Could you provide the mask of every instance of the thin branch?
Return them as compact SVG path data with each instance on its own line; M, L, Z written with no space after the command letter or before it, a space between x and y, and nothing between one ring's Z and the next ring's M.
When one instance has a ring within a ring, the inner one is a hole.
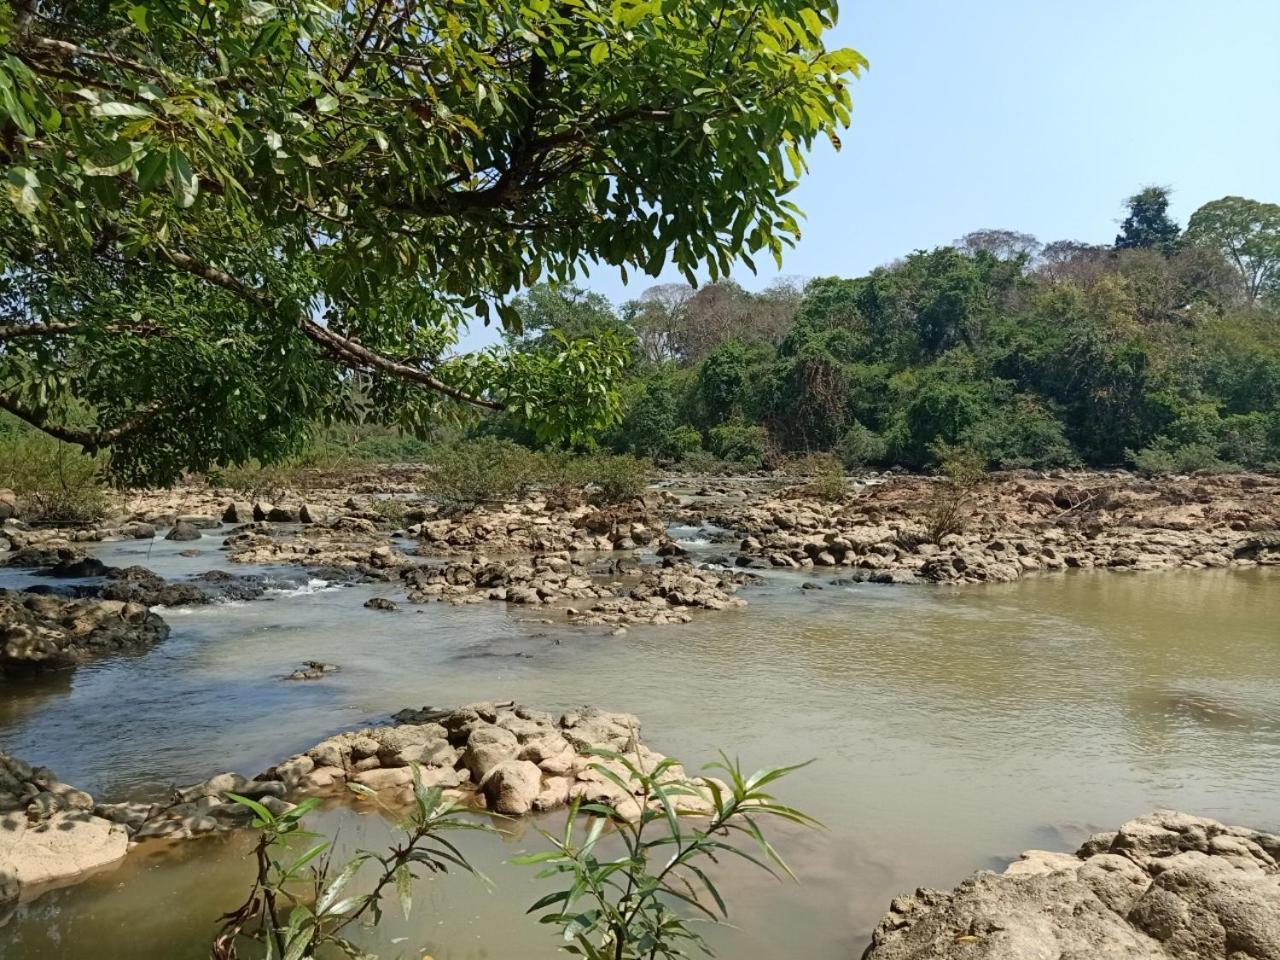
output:
M88 59L106 63L159 79L168 79L164 72L139 61L112 53L94 50L64 41L45 37L33 37L31 43L37 50L64 57Z

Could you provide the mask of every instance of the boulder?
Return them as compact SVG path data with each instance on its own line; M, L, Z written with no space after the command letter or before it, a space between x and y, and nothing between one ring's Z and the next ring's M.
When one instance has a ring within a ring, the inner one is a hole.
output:
M140 604L116 600L68 600L54 596L0 590L0 674L17 676L36 671L71 667L107 655L141 652L168 636L168 627L160 617Z
M322 523L325 519L325 513L314 504L304 503L299 509L298 514L298 518L301 523L307 524Z
M18 502L14 491L7 489L0 489L0 522L9 520L18 516Z
M520 749L516 736L508 730L492 725L485 724L475 727L469 734L462 757L462 763L470 772L474 782L482 782L492 769L502 762L516 759Z
M254 505L244 501L230 501L222 513L222 522L230 524L244 524L252 522L256 519L254 515Z
M196 540L201 538L202 534L199 528L188 522L182 521L178 521L165 536L164 540L171 541L179 541L183 542Z
M480 785L490 809L498 813L509 815L523 815L533 810L535 803L543 792L542 774L536 764L522 760L506 760L493 767L484 778Z
M112 864L122 859L127 852L129 839L124 826L85 812L60 812L33 822L26 813L11 813L0 817L0 899L15 898L28 888L73 880L92 870Z

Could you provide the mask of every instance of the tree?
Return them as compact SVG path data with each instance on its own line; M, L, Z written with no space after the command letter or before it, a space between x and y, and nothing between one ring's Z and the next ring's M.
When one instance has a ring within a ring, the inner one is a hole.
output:
M1233 196L1228 196L1203 205L1191 217L1188 223L1187 238L1190 242L1219 251L1238 271L1246 302L1252 306L1274 284L1280 281L1280 205Z
M1173 252L1177 245L1180 233L1179 226L1168 216L1169 188L1149 185L1127 199L1128 214L1114 245L1117 249L1152 248L1167 254Z
M517 411L540 433L578 435L609 423L617 408L607 385L625 361L624 350L570 340L559 352L451 355L468 316L517 325L513 294L542 278L565 284L593 263L656 274L668 259L690 279L703 267L714 277L762 252L778 258L798 234L797 210L785 197L804 169L804 151L849 122L849 81L866 63L854 50L825 50L821 34L836 20L835 2L689 0L667 9L648 3L558 5L487 0L467 5L366 0L321 5L310 0L106 0L93 4L29 0L0 8L0 151L9 201L0 211L0 272L9 280L16 309L3 319L0 373L5 408L41 428L106 448L128 439L140 479L169 480L184 464L166 448L179 399L144 385L164 376L150 342L173 338L187 306L224 297L248 352L314 385L313 407L326 407L357 373L374 409L409 426L422 426L457 405ZM107 362L120 389L107 399L90 397L84 386ZM210 330L180 330L195 352L218 349L217 321ZM154 313L136 318L134 274L144 278ZM114 357L105 342L136 339L141 324L149 336ZM274 396L291 432L301 429L292 405ZM89 289L77 282L85 263L102 279ZM188 298L177 311L164 306L171 288ZM208 429L208 417L186 420L187 428Z
M1026 262L1035 260L1044 247L1032 234L1004 229L993 229L989 228L970 232L957 240L954 246L962 252L971 255L983 250L1002 260L1022 259Z
M606 296L572 284L558 284L538 283L512 301L520 317L519 330L509 329L506 333L506 340L521 349L557 349L561 339L574 340L612 336L624 340L630 340L632 335L628 324L618 316Z

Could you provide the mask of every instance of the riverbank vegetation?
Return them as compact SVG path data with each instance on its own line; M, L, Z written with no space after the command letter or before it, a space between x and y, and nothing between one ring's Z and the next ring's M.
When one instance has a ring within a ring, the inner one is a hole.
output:
M517 347L537 353L555 329L621 331L633 338L623 416L600 442L613 449L675 462L729 461L753 468L814 451L834 452L847 467L938 468L953 448L972 452L989 468L1131 465L1146 472L1236 467L1273 468L1280 463L1280 206L1230 197L1203 206L1183 232L1168 218L1166 191L1152 187L1130 198L1128 216L1114 246L1040 241L1008 230L978 230L945 247L917 251L861 277L777 283L758 294L726 281L702 287L659 286L618 307L578 287L534 289L517 304L529 320Z

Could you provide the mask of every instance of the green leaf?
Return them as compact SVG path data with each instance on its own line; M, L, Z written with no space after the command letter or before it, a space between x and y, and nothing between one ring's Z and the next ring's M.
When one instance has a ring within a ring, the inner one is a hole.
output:
M153 112L142 105L113 101L96 104L90 108L90 115L100 117L153 117Z
M407 863L402 863L396 868L394 876L396 888L401 908L407 921L410 917L412 902L412 884L413 876Z
M607 42L602 41L595 44L590 48L589 55L589 60L591 64L596 65L600 63L609 56L609 46Z
M335 111L339 104L338 98L330 94L326 94L316 98L316 110L320 113L330 113Z
M193 205L199 191L199 182L185 153L176 145L169 150L168 158L171 183L174 196L180 208L187 208Z
M8 195L18 212L27 217L32 217L42 204L39 195L40 184L36 173L27 167L18 166L10 169L7 174Z

